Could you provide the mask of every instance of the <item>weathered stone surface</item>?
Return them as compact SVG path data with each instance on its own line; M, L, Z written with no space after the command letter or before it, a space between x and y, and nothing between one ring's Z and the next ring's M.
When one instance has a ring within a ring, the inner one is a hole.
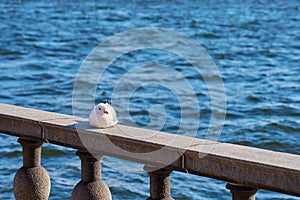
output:
M112 128L104 129L97 129L90 127L86 119L71 116L8 105L0 104L0 132L22 137L33 138L40 139L51 143L83 150L87 149L94 154L102 154L142 163L165 167L170 165L175 170L181 171L214 178L238 184L300 196L300 156L289 154L236 145L204 140L138 128L126 126L120 124Z
M14 193L16 200L27 200L31 199L38 200L47 200L50 194L50 179L47 172L46 171L42 166L37 166L39 167L27 168L23 167L19 169L15 176L14 181L13 187Z
M100 181L88 182L84 182L80 181L75 187L72 193L71 200L110 200L112 199L111 196L109 189L105 183L99 180Z
M239 185L228 183L226 186L227 190L228 188L232 194L232 200L255 200L255 195L257 191L257 189L249 187Z
M25 139L23 138L19 138L18 141L22 146L23 165L23 167L27 168L36 167L40 166L41 158L41 149L43 142L39 141Z
M170 192L170 176L173 170L165 168L157 169L157 167L148 165L145 165L144 170L147 171L150 177L150 197L146 200L175 200L171 197Z
M50 180L49 176L47 172L41 165L41 149L43 142L34 140L30 140L22 138L19 138L18 141L22 146L23 163L23 167L20 168L17 172L14 179L14 194L17 200L25 200L30 199L41 200L48 199L50 192Z
M49 196L50 192L50 179L48 174L44 168L40 165L41 151L42 141L35 141L21 138L17 141L22 145L23 162L23 166L17 172L14 179L14 193L16 200L26 200L30 199L39 200L47 200Z
M81 180L75 187L72 193L71 200L110 200L112 199L110 191L106 184L102 181L101 180L101 167L100 158L95 158L94 156L87 152L77 151L78 152L76 154L80 157L81 161Z
M259 188L291 194L299 196L300 192L299 188L300 184L300 169L299 156L297 155L288 154L253 148L236 145L221 143L209 147L197 146L189 147L184 155L185 167L189 173L210 177L238 184L243 185L247 185L255 188Z

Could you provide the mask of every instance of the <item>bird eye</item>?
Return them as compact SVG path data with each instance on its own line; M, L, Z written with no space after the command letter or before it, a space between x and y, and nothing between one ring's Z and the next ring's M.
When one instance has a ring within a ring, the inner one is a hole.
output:
M101 108L99 107L100 112L101 110Z

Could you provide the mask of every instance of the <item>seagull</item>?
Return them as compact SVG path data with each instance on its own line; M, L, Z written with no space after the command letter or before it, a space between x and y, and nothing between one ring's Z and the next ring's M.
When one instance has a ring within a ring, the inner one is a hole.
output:
M117 124L118 122L117 116L115 111L110 102L106 101L104 103L100 103L94 107L90 114L89 115L89 122L90 126L100 128L106 128L111 127Z

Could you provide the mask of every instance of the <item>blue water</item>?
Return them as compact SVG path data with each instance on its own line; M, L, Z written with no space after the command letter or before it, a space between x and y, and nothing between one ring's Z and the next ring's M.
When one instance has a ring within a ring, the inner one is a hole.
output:
M30 1L0 1L0 27L1 31L0 44L0 102L61 113L72 114L72 94L74 81L81 64L94 47L112 35L131 29L150 26L167 28L183 33L201 44L213 58L221 74L226 91L227 101L227 114L225 124L219 141L233 143L296 154L300 154L298 142L300 138L300 34L300 2L295 0L266 2L262 1L195 1L189 0L184 2L174 1L134 1L130 2L108 1L75 1L71 2L55 1L34 2ZM211 105L209 95L204 82L195 72L193 66L185 60L168 52L150 49L133 52L124 55L111 64L104 82L98 83L96 101L105 98L111 98L113 86L108 80L116 80L134 66L157 63L169 66L182 73L193 87L199 103L201 118L197 137L203 138L209 122ZM131 120L125 117L122 103L115 104L121 124L146 126L150 123L149 108L155 104L164 104L167 117L163 130L172 133L176 133L180 124L181 108L175 94L160 85L151 84L140 88L131 94L130 105ZM149 182L147 174L142 170L143 165L104 156L102 178L110 188L114 199L146 199L149 195ZM70 198L72 190L80 178L80 163L73 149L46 144L43 149L42 164L47 170L51 178L52 186L50 199ZM176 199L230 199L230 194L225 188L225 182L187 174L173 173L171 180L172 188L172 196ZM17 138L0 134L0 199L13 199L12 185L14 174L22 164L21 151ZM260 190L257 195L257 199L298 199L291 196ZM193 106L187 103L187 121L195 121ZM165 74L152 69L140 72L139 77L156 73ZM90 108L82 106L81 115L86 116ZM153 127L158 126L160 121L154 121ZM134 84L136 79L132 79L129 85ZM162 79L167 82L168 78Z

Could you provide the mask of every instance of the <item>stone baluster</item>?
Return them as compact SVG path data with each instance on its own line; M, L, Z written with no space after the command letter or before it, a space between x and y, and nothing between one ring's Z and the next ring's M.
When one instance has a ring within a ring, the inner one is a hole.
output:
M38 200L47 200L50 194L50 179L48 174L46 170L40 165L41 157L41 148L43 143L42 141L38 141L20 138L19 137L18 142L22 145L23 165L17 172L14 178L13 189L16 200L27 200L31 199Z
M72 193L71 200L110 200L112 199L110 191L106 184L102 181L101 180L101 166L100 159L95 158L94 156L87 152L85 152L77 151L76 155L80 156L81 162L81 180L75 187Z
M150 197L146 200L173 200L173 199L170 195L170 176L172 172L172 170L165 168L159 169L156 167L148 165L145 165L144 168L145 171L147 171L150 177Z
M232 194L232 200L255 200L255 195L257 191L257 189L245 186L243 186L231 183L228 183L226 186L227 190L228 188Z

